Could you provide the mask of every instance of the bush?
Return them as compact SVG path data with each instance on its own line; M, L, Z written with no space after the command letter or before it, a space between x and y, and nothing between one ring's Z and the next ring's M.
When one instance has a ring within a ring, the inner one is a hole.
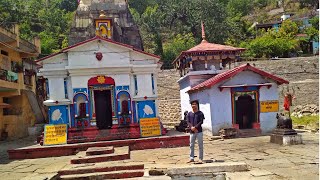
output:
M278 31L274 29L272 29L267 32L263 33L258 37L249 42L244 42L240 44L240 47L248 48L244 55L247 56L259 58L264 57L268 58L273 57L288 57L289 53L296 52L299 48L299 42L296 38L295 40L295 36L298 32L298 28L297 25L293 22L289 20L284 22L283 23L281 27L280 27Z

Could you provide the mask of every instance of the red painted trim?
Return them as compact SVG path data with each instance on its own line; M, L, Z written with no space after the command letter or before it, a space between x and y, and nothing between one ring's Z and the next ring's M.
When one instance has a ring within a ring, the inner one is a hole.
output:
M257 86L258 88L259 89L264 86L268 86L267 87L269 90L271 86L272 88L272 84L252 84L248 85L238 85L224 86L220 86L219 88L221 92L224 88L228 88L243 87L245 89L246 89L251 86Z
M260 105L259 107L260 103L259 96L260 92L257 90L241 91L232 91L230 88L231 96L232 112L232 122L233 126L236 125L235 122L235 116L234 118L235 112L234 113L235 109L235 95L234 97L235 92L253 92L255 96L256 100L256 118L255 116L256 122L254 123L260 123Z
M233 124L233 128L238 129L239 129L239 124Z
M115 82L113 78L105 76L95 76L97 77L93 77L88 80L88 86L99 85L105 84L110 85L115 85ZM102 83L99 83L98 80L99 77L104 77L105 79L106 80Z
M73 144L68 144L61 146L60 145L52 146L31 147L27 148L13 149L7 150L10 159L29 159L51 157L55 157L71 155L77 154L76 153L81 150L86 150L91 147L98 147L115 146L113 147L129 146L131 151L134 150L152 149L161 148L165 148L184 147L189 146L189 135L178 135L176 136L167 136L146 138L132 139L105 141L85 143Z
M260 129L260 123L258 122L259 123L255 123L257 122L253 123L253 129Z
M55 56L62 53L67 52L72 49L74 48L85 44L96 40L99 40L107 42L114 44L131 49L134 51L150 56L160 59L161 58L160 56L145 52L141 50L137 49L130 45L125 44L108 39L104 38L102 38L99 36L95 36L95 37L78 43L63 49L62 49L58 52L45 57L39 59L34 62L39 62L44 60Z
M246 64L242 65L227 71L219 74L197 85L192 88L188 91L186 92L191 93L193 93L203 88L210 88L218 83L228 79L234 76L243 71L248 70L249 70L261 75L262 76L269 78L277 82L277 84L289 84L289 81L285 80L281 78L266 72L251 66L250 64Z

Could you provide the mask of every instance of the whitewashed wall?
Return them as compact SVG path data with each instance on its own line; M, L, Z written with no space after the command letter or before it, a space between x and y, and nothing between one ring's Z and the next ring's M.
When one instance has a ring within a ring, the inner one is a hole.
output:
M136 97L141 97L148 96L146 97L154 96L152 89L152 82L151 73L147 73L149 74L138 74L136 75L137 77L138 93Z
M220 129L224 128L228 128L232 127L232 109L231 96L230 89L224 89L220 92L218 85L217 85L210 89L211 99L210 98L211 102L212 108L211 106L212 122L212 134L214 135L218 135Z
M50 88L49 92L49 96L51 100L55 100L56 101L60 100L65 99L64 84L64 78L62 77L50 77L49 79L48 77L49 88Z
M190 86L188 77L186 77L186 78L179 81L180 89L180 100L181 104L180 102L181 108L181 117L184 118L184 112L187 111L188 111L188 112L192 110L191 106L190 105L190 98L188 93L186 92L191 89L191 86Z
M272 130L276 128L277 122L276 116L277 112L261 113L260 111L260 124L262 132L263 133L271 132ZM272 87L269 89L266 87L261 87L260 92L260 99L259 97L260 102L262 101L275 100L279 100L278 89L278 87L276 83L273 83ZM279 105L280 107L280 104Z
M205 119L202 126L203 130L204 133L212 135L212 123L211 108L212 104L210 104L211 97L210 92L210 90L205 90L198 93L196 93L190 94L190 100L198 100L199 104L199 110L202 111L205 117ZM189 103L190 109L191 107Z
M72 103L73 101L73 93L72 82L71 77L68 77L67 80L67 90L68 98Z
M93 68L110 67L117 66L126 65L130 64L130 57L129 48L127 48L107 42L103 41L94 41L81 46L79 46L73 49L72 49L68 52L68 56L69 66L72 67L79 67L83 66L87 68ZM97 52L101 52L103 56L102 60L98 61L95 54L93 54Z
M268 81L263 78L258 74L255 73L251 71L245 71L241 72L224 83L223 85L232 85L249 84L247 85L254 84L267 83Z

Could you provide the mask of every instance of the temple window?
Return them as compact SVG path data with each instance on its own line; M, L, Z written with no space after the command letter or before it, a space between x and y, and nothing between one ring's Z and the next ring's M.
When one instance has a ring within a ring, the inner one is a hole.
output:
M65 98L68 99L68 95L67 86L67 78L64 78L64 88L65 94Z
M138 93L138 88L137 75L133 75L134 79L135 93L136 96Z
M48 79L45 79L45 84L46 94L46 98L49 99L50 99L50 97L49 94L50 96L49 91L49 84Z
M87 113L86 110L86 98L83 96L81 95L76 98L77 110L76 114L78 118L85 118Z
M154 74L152 72L151 76L152 86L152 90L153 94L155 94L155 90L154 81Z
M125 93L121 95L119 99L121 100L119 101L121 105L121 115L129 115L129 97L127 93Z

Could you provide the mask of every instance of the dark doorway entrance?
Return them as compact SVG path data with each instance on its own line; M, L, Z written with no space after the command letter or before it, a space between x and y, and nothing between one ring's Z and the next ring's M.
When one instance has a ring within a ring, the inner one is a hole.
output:
M95 106L96 119L97 127L100 129L104 129L111 128L112 124L112 114L111 95L111 91L109 90L94 90L94 94Z
M256 121L255 116L256 107L255 104L255 100L249 95L242 95L238 97L238 100L236 100L236 124L239 124L239 129L250 129L252 128L252 124Z

